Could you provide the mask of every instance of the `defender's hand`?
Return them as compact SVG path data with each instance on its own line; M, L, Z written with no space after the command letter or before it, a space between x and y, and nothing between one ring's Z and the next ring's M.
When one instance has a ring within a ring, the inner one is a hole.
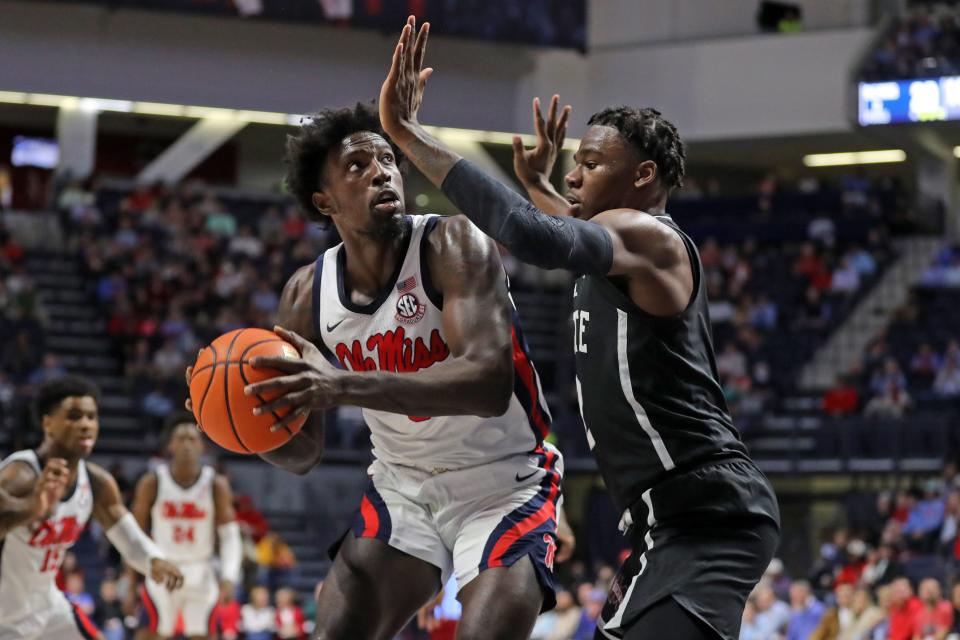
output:
M564 106L558 118L557 113L559 102L559 96L554 94L550 102L547 119L545 122L541 111L539 98L533 99L533 118L537 141L533 149L525 149L519 136L513 137L514 163L515 174L526 188L548 180L565 139L568 120L572 109L570 105Z
M278 357L254 357L249 364L254 368L274 369L286 374L267 380L249 385L245 389L245 394L255 396L266 395L274 398L269 401L264 401L254 409L254 414L259 415L285 407L290 407L290 412L271 426L271 431L278 431L299 416L308 414L311 410L322 410L336 406L342 372L336 368L322 355L317 347L294 332L278 327L273 328L277 335L294 345L301 354L301 359Z
M51 458L46 463L34 486L33 493L33 503L31 511L32 520L44 519L50 516L64 494L69 477L69 471L66 461L61 458Z
M390 69L381 89L379 103L380 121L386 133L394 139L403 135L407 127L417 122L417 117L427 80L433 72L432 68L422 68L430 24L424 22L415 38L416 18L410 15L401 33L399 41L394 51Z
M168 561L158 558L152 558L150 565L150 575L153 580L159 583L164 584L169 591L173 591L182 587L184 579L182 574L179 569Z

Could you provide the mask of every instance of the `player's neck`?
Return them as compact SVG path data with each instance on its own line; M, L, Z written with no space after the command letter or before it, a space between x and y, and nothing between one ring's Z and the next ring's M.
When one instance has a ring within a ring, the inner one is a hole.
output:
M397 262L403 260L402 249L404 245L405 233L395 238L373 240L368 236L354 236L347 234L343 239L346 255L345 284L349 290L374 298L389 284L397 269Z
M169 464L170 472L171 476L175 482L183 488L187 488L191 486L198 480L203 468L200 465L188 462L179 464L172 459Z

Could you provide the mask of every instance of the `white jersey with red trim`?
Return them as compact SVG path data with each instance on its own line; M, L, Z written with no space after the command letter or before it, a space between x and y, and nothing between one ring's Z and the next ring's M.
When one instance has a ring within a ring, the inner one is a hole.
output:
M76 482L72 491L62 499L48 519L11 529L0 542L0 627L21 619L28 615L51 607L51 600L62 597L54 581L66 552L79 538L92 513L93 495L85 463L82 459L78 464ZM28 464L40 475L42 468L39 458L33 450L22 450L12 454L0 463L0 469L18 461Z
M156 467L157 487L156 497L151 510L151 538L172 562L209 562L214 555L215 513L214 490L213 486L216 473L211 466L203 466L197 480L189 487L183 487L174 480L166 463Z
M407 246L387 288L370 303L362 306L349 299L344 282L346 253L343 243L329 249L317 259L313 288L313 310L315 342L334 365L353 371L381 371L414 375L451 357L442 322L442 296L434 287L427 263L428 237L440 217L435 215L405 216ZM551 417L513 307L513 329L514 391L505 415L489 418L468 415L452 416L408 416L365 408L362 413L370 429L374 455L382 461L435 472L470 467L534 450L548 433Z

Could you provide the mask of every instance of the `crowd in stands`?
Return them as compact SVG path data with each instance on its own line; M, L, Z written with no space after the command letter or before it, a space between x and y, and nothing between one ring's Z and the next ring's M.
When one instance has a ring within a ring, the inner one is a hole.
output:
M837 529L820 547L818 560L809 574L789 578L781 561L775 558L747 604L740 640L916 640L960 638L960 480L955 463L947 463L941 479L932 478L916 488L864 496L866 507L848 513L848 528Z
M875 81L945 76L960 74L960 9L955 4L923 2L911 7L904 15L895 17L878 47L867 60L861 71L862 80Z
M874 336L869 343L861 363L852 371L839 377L835 385L824 394L822 406L827 415L842 416L860 412L870 417L899 419L915 405L944 403L960 399L960 331L941 313L952 308L953 290L960 286L960 248L948 244L937 253L931 265L922 275L908 302L897 311L893 325Z

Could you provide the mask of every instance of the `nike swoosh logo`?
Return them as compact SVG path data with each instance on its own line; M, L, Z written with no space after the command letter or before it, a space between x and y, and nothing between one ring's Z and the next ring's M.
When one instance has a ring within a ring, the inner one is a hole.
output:
M538 469L526 475L522 476L518 473L516 474L515 479L518 482L522 482L532 477L541 471Z
M341 323L345 321L345 318L344 318L332 325L328 323L326 327L327 332L331 332L335 330Z

